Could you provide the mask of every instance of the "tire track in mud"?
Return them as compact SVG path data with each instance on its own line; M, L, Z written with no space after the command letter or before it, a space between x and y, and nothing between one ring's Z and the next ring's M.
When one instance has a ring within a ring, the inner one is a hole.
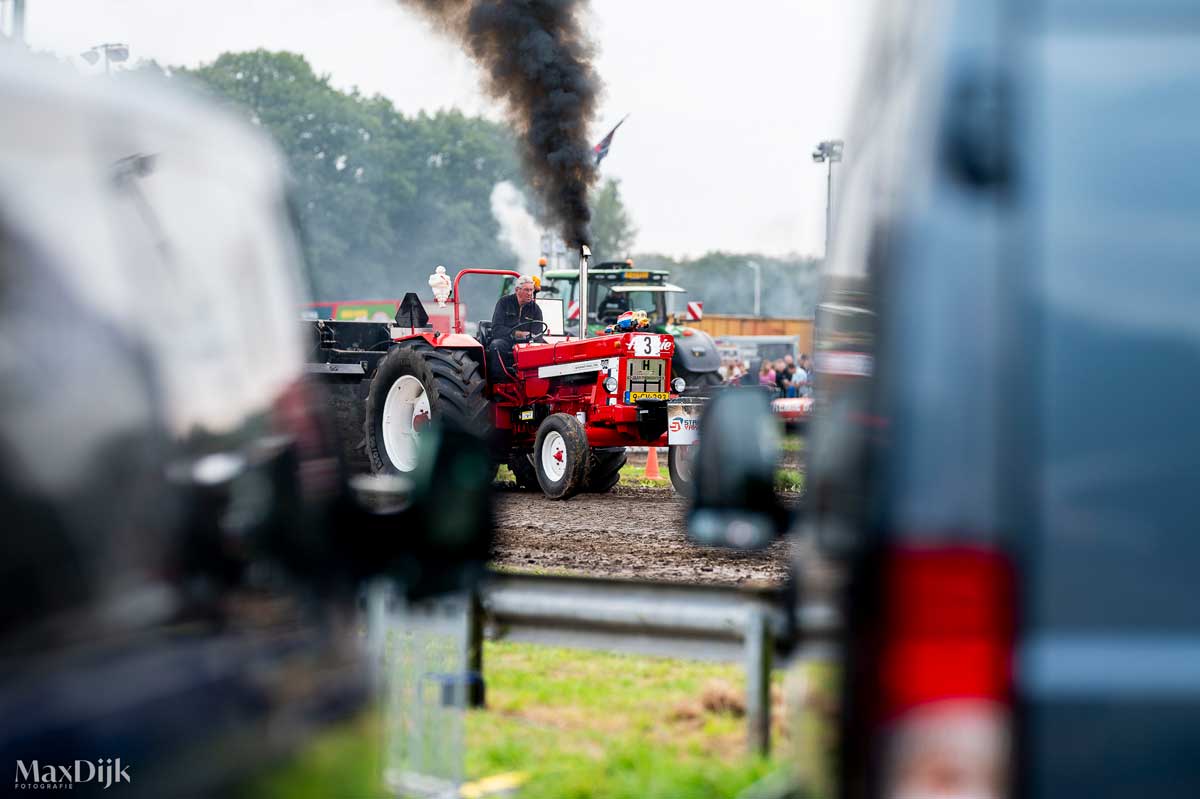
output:
M763 552L743 553L695 545L686 539L684 516L688 505L670 489L618 487L608 494L580 494L567 501L551 501L538 492L499 491L496 496L496 530L492 565L525 570L564 571L580 574L674 581L721 583L781 583L786 578L790 544L780 540Z

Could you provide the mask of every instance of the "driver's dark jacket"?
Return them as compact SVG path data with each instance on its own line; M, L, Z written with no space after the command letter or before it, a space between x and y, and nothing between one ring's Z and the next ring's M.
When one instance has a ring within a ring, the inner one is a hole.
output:
M532 320L542 320L542 313L535 300L521 306L515 294L506 294L497 301L492 319L492 339L512 339L513 328L520 322ZM526 332L537 332L525 327Z

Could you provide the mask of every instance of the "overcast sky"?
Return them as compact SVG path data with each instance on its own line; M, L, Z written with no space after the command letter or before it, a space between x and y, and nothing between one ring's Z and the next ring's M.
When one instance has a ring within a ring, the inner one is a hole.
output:
M599 52L596 67L606 86L593 140L597 140L627 112L632 115L617 134L601 175L620 178L623 196L639 228L638 250L690 256L715 249L820 255L824 242L825 170L809 156L815 142L844 135L868 24L868 0L743 0L738 4L679 0L594 0L590 14ZM393 0L27 0L27 38L33 47L71 55L103 42L129 43L132 57L190 66L213 60L220 52L262 48L300 52L337 86L386 95L404 112L454 107L500 119L495 105L479 91L477 69L460 51Z

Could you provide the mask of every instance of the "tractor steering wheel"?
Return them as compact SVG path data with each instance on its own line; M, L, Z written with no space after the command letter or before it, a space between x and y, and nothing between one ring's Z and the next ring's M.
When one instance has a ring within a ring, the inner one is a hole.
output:
M526 320L513 326L512 330L514 333L519 329L535 325L540 325L541 329L536 332L530 331L530 336L519 343L526 343L540 338L550 331L548 324L541 320ZM514 337L514 343L518 343L516 339Z

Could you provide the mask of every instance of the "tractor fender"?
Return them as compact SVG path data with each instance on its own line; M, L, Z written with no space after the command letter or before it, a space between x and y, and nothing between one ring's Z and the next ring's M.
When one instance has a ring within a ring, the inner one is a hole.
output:
M438 349L445 350L466 350L467 356L483 367L485 359L482 344L472 336L458 333L453 333L437 337L427 334L397 340L396 345L404 345L415 341L427 343Z
M435 342L435 346L442 348L462 349L466 348L482 350L482 345L478 340L471 336L460 333L452 333L437 338Z
M704 373L717 371L721 364L720 355L715 342L709 334L696 328L684 327L674 336L675 346L674 363L692 373Z

